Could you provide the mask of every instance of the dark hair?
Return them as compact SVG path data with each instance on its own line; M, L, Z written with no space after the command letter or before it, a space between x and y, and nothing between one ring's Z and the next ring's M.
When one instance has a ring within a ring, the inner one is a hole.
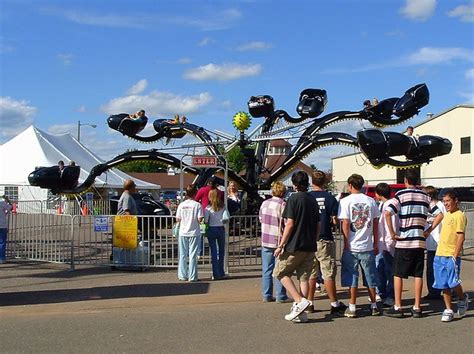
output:
M376 185L375 189L375 193L387 199L389 199L390 198L391 190L390 186L386 183L380 183Z
M312 173L312 183L317 186L319 187L323 187L325 185L326 181L326 175L323 171L317 170Z
M455 190L449 189L451 190L449 190L445 193L443 197L446 197L447 196L452 199L456 201L458 200L458 196Z
M370 106L371 105L371 101L369 100L365 100L363 103L364 106Z
M63 165L64 167L64 161L62 160L61 159L58 163L58 165Z
M186 187L186 197L191 198L193 198L195 196L197 191L196 190L195 186L191 184Z
M432 199L438 200L438 192L436 188L432 186L427 186L422 189L428 194L428 196Z
M410 185L414 185L418 184L419 179L419 175L416 169L408 169L405 173L405 178Z
M409 126L408 125L407 130L409 129L413 130L415 128L413 126Z
M360 190L361 190L365 182L363 177L361 175L357 174L353 174L347 179L348 184L352 185L355 189Z
M207 184L211 186L212 188L216 188L217 186L217 181L215 177L213 176L212 176L207 180Z
M141 109L143 110L138 111L141 113L145 113L145 110Z
M303 171L298 171L293 174L291 179L293 184L298 190L307 189L309 184L309 178L307 173Z

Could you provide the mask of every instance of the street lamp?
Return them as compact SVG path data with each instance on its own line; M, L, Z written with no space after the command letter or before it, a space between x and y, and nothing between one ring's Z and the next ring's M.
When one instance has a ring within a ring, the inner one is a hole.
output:
M78 142L80 142L80 136L81 126L89 126L96 129L97 125L88 123L82 123L79 121L78 121L77 138Z

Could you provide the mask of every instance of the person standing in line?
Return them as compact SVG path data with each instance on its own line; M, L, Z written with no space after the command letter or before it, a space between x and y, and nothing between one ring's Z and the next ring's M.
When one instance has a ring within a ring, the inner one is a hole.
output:
M286 223L282 237L274 252L274 256L278 258L273 275L278 278L294 301L290 313L285 316L285 320L299 322L307 322L307 316L304 312L311 303L306 297L308 293L308 282L313 266L314 254L316 251L317 245L316 240L319 233L319 210L315 199L307 193L309 182L308 175L303 171L297 171L292 176L292 182L296 192L290 196L285 206L282 217L286 218ZM300 283L301 294L296 287L291 277L295 271Z
M230 215L235 215L239 213L241 209L241 201L237 187L237 185L234 181L230 181L228 184L227 191L227 202L228 210Z
M365 182L363 177L357 174L353 174L347 179L349 195L340 201L338 216L342 223L342 231L344 238L344 249L341 261L341 285L344 287L349 287L349 305L344 314L347 317L352 318L357 317L356 306L356 302L358 290L359 266L361 267L366 279L371 305L371 312L372 316L377 316L381 314L376 302L376 294L377 278L375 260L375 256L378 252L378 225L379 211L374 199L362 193L361 190Z
M203 211L205 210L209 203L209 192L212 190L217 190L221 199L223 200L224 194L223 192L217 189L217 181L215 177L210 177L207 181L206 186L201 187L197 192L194 198L194 200L201 203Z
M463 292L460 276L461 260L460 256L465 238L465 232L467 221L465 214L459 210L458 201L458 197L454 191L448 191L443 198L447 213L444 220L439 242L434 260L434 270L435 278L434 287L443 290L445 304L446 308L443 312L441 321L446 322L452 321L454 314L452 307L452 292L456 293L459 299L457 309L459 317L463 317L468 309L469 299L468 293Z
M331 309L330 313L343 316L347 306L342 302L338 301L335 281L337 273L336 252L336 248L332 231L332 226L337 224L338 203L333 195L323 189L326 183L326 174L322 171L313 171L312 178L313 191L309 193L317 202L319 207L320 227L320 231L317 242L317 250L315 254L314 268L309 281L308 300L313 301L315 292L318 270L321 271L326 291L331 303ZM314 310L314 306L310 305L308 312Z
M275 261L274 252L282 236L284 226L283 217L283 212L285 205L283 198L287 189L281 181L277 181L271 184L272 197L264 201L261 206L259 212L259 219L261 223L262 263L262 296L263 302L271 302L276 301L280 303L285 303L288 299L286 290L277 278L274 279L272 274L275 266ZM273 296L273 285L275 285L275 291L276 297Z
M207 234L211 256L212 271L213 275L212 279L215 280L223 279L225 276L224 266L225 254L225 230L223 220L223 216L225 208L221 199L219 196L217 189L212 189L209 193L209 203L204 212L204 222L209 226Z
M424 233L426 240L426 248L427 252L426 263L426 281L428 293L424 298L426 300L441 300L441 290L433 288L434 278L433 263L440 236L441 228L441 224L446 213L446 209L442 201L439 201L437 196L438 192L437 189L432 186L428 186L423 189L430 198L430 206L427 219L427 228Z
M6 194L0 202L0 264L6 263L6 248L8 229L8 215L12 209L12 205L8 197Z
M198 248L201 238L200 223L203 219L203 211L201 205L194 200L196 193L195 187L191 185L186 188L186 197L185 201L179 204L176 213L176 221L179 225L178 238L178 251L179 255L178 272L178 280L185 281L194 282L198 281L198 268L197 270L199 248Z
M390 317L403 318L404 314L401 304L402 304L403 280L412 275L415 279L415 300L411 312L414 318L422 318L421 297L423 285L424 261L424 253L426 246L424 234L430 201L428 195L423 191L415 188L419 180L419 176L416 170L411 169L406 171L404 181L406 188L397 192L395 196L384 210L388 229L391 236L396 242L394 257L394 287L395 303L393 307L385 311L384 314ZM400 218L400 223L399 234L396 229L392 222L391 216L397 214Z
M118 204L117 215L137 215L137 210L136 203L132 195L136 192L136 185L134 181L130 179L124 181L123 189L125 189L119 199Z
M395 250L395 242L392 238L387 226L385 218L384 210L390 202L391 188L387 183L378 183L375 188L375 194L376 200L380 202L379 209L381 213L379 220L378 233L379 240L378 243L379 247L378 248L379 253L376 257L376 267L379 280L379 284L376 288L377 294L380 298L380 300L384 306L390 307L394 305L393 265L393 258ZM392 223L397 233L399 229L399 219L398 215L391 215Z

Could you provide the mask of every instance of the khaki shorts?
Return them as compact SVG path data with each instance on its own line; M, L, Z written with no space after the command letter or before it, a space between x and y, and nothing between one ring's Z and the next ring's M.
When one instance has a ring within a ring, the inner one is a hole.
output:
M308 281L310 276L313 265L314 253L310 252L297 251L295 252L284 252L279 256L273 272L273 276L280 280L282 278L286 276L291 277L296 271L297 279L301 281Z
M335 280L337 273L336 252L335 241L319 240L317 242L317 250L315 254L314 260L314 265L311 272L310 279L316 279L320 270L322 275L323 279L330 279Z

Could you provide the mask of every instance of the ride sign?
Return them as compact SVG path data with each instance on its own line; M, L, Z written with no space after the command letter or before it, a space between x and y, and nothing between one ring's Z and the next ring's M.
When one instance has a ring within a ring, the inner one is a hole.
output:
M192 166L199 167L217 167L218 165L218 161L216 156L193 156L192 159Z

